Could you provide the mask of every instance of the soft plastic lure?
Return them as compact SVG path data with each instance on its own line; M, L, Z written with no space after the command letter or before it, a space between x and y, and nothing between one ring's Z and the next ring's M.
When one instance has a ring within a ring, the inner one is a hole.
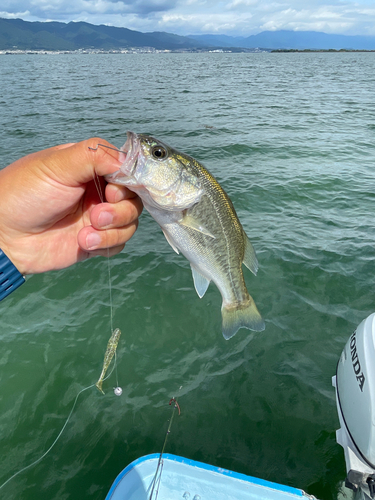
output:
M106 373L109 366L115 354L121 333L120 329L116 328L113 332L108 342L107 347L104 358L103 367L100 377L96 384L95 384L98 389L104 394L104 392L102 388L102 384Z

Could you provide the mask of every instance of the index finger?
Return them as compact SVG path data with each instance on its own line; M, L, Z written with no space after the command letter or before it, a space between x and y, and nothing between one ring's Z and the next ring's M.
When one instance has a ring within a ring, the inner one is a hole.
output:
M122 154L112 144L105 140L100 138L93 138L70 145L63 145L41 152L42 156L42 162L51 177L58 182L72 186L78 186L88 182L93 179L95 175L102 176L116 172L120 168L121 164L119 160Z
M62 144L55 146L54 150L55 149L60 150L60 149L64 149L73 145L77 143L70 143Z

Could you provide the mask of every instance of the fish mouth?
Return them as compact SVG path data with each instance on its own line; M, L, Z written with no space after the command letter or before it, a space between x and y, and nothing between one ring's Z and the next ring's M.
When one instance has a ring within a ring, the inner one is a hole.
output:
M138 160L138 156L140 152L140 140L137 134L128 130L127 135L127 139L124 145L121 149L125 154L126 156L125 160L122 165L121 170L123 174L130 176L132 175L136 167Z
M127 131L127 139L124 145L120 149L121 153L120 158L120 162L125 156L125 159L122 164L119 171L110 174L105 176L106 181L111 183L118 184L127 184L132 182L132 176L136 169L138 161L138 157L141 150L140 141L139 137L135 132Z
M138 161L138 156L141 150L141 144L138 135L134 132L129 131L126 133L127 137L125 144L122 146L121 151L125 152L126 157L124 162L121 166L121 172L126 175L132 175L137 165Z

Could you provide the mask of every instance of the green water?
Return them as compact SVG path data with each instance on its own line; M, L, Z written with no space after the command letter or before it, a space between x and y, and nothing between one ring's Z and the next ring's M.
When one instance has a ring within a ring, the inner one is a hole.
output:
M202 161L226 189L257 252L260 268L257 278L245 269L247 285L267 324L262 334L241 330L228 342L221 335L220 294L212 284L201 301L195 291L188 262L169 247L156 223L144 212L138 231L122 253L110 260L115 326L123 330L117 354L118 383L124 389L121 398L114 395L116 372L104 383L105 397L94 388L80 395L74 413L58 443L42 461L17 476L0 491L2 498L22 500L40 499L103 499L116 475L136 457L161 450L171 412L170 397L178 397L182 416L175 418L165 451L303 489L323 500L336 499L345 474L344 452L334 440L338 422L331 380L344 345L357 324L374 310L375 231L374 226L375 60L373 54L189 54L6 56L0 58L1 167L34 150L99 135L120 147L125 141L126 130L150 133ZM78 392L97 381L110 331L110 316L107 260L100 257L65 270L30 277L25 285L0 304L0 430L0 484L48 450L64 424Z

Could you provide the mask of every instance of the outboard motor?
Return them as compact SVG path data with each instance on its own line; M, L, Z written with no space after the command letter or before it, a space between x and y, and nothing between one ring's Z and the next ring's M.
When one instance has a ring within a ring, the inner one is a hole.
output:
M336 433L336 440L344 449L347 473L345 485L355 491L360 499L367 500L375 500L375 312L361 323L350 337L344 348L338 363L336 375L332 380L336 393L336 400L341 428Z

